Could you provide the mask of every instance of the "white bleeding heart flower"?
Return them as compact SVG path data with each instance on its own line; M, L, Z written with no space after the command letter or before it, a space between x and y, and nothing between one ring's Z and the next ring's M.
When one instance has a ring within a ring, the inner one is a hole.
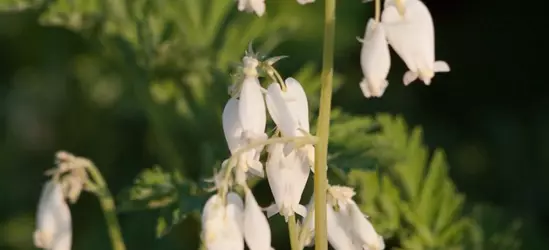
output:
M341 186L330 186L327 192L327 209L328 241L335 249L342 250L352 249L361 250L383 250L385 245L382 237L377 234L374 228L352 199L355 194L352 188ZM314 195L306 209L313 209L308 215L313 216L308 220L308 224L304 225L308 230L314 230ZM314 231L313 231L305 241L309 246L313 245Z
M33 235L34 244L37 248L56 250L70 250L72 243L72 226L70 209L66 203L62 185L54 180L47 182L43 187L43 188L39 202L36 224L36 229Z
M434 29L433 21L430 12L423 2L419 0L400 0L404 9L403 15L400 14L395 0L385 0L384 7L381 18L384 25L387 37L389 43L406 64L409 70L404 75L403 82L406 86L419 77L426 85L429 85L436 72L450 72L449 65L443 61L435 61L435 52Z
M360 87L364 96L367 98L374 97L381 97L385 91L388 85L388 81L386 79L391 65L389 47L386 38L385 31L382 24L377 23L374 19L370 19L367 25L364 37L360 42L362 42L361 57L361 65L364 76L363 80L360 83Z
M298 3L304 5L310 3L312 3L316 0L297 0Z
M360 210L357 204L351 199L355 194L352 188L341 186L331 186L328 190L328 197L327 197L329 208L338 208L333 210L334 219L341 225L343 225L347 232L347 234L353 243L353 245L359 249L378 250L383 250L385 246L383 239L375 230L365 215Z
M251 191L247 186L243 186L245 190L244 228L244 238L246 243L250 250L271 250L271 232L267 218L266 218Z
M244 57L243 60L244 67L243 71L245 76L240 89L238 96L233 97L227 102L222 115L224 133L231 153L233 154L240 149L247 146L253 141L268 139L265 132L266 126L266 113L265 102L260 84L257 75L257 67L259 63L257 60L251 57ZM259 146L242 153L238 158L238 166L242 171L251 173L260 177L264 177L264 173L263 166L259 160L263 146Z
M348 225L343 221L341 219L330 204L327 204L326 211L328 241L333 248L337 250L363 250L354 244L350 234L346 228ZM314 207L314 195L313 195L307 207L307 209L312 211L306 215L311 217L309 218L304 218L303 221L307 221L307 224L303 225L304 230L309 230L307 237L304 241L304 246L310 247L314 245L315 214Z
M223 127L226 140L232 155L240 149L248 145L249 141L251 138L250 133L245 133L239 118L239 100L234 97L227 102L222 115ZM239 169L241 169L245 172L249 172L254 175L261 177L264 177L264 172L262 163L259 161L261 152L264 146L259 146L259 147L251 149L241 154L238 158L238 163ZM259 140L268 138L265 133L254 138Z
M238 0L238 10L240 11L251 12L255 12L260 18L265 12L266 7L265 4L265 0Z
M268 181L275 201L275 203L266 208L268 218L279 212L285 219L287 223L288 217L297 214L305 218L307 210L303 205L299 204L303 192L310 172L308 163L298 156L295 151L286 156L283 153L284 144L273 144L268 146L269 158L266 163L266 169Z
M235 193L232 192L227 194L226 198L227 204L223 204L223 198L217 194L209 198L204 207L202 215L202 239L207 250L244 250L243 225L243 213L244 207L242 199Z
M274 83L268 87L265 99L266 101L268 112L284 137L296 137L309 135L310 128L309 119L308 101L305 91L299 82L293 78L287 78L285 81L286 91L282 91L281 87L278 84ZM314 146L307 144L301 146L298 150L301 157L305 157L308 161L312 168L314 164ZM284 153L287 157L295 148L294 143L287 143L284 149Z

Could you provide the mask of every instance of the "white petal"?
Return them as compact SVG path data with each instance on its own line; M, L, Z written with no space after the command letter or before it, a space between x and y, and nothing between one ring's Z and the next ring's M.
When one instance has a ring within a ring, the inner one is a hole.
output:
M359 242L361 246L367 246L366 250L367 249L374 250L380 250L384 249L384 244L383 239L378 235L373 226L370 222L360 210L355 202L351 202L347 207L352 224L353 225L349 225L352 230L352 236Z
M53 181L49 181L44 185L39 202L36 224L36 230L33 236L35 246L40 248L60 250L70 250L72 238L72 227L70 210L64 198L61 184Z
M279 212L283 205L285 196L284 191L284 178L282 174L282 168L281 168L283 156L282 151L283 144L278 143L276 144L272 144L268 146L269 157L266 163L266 169L268 182L275 201L275 207L271 207L268 211L267 216L269 217Z
M434 71L434 28L431 14L423 2L416 0L407 0L403 2L405 10L404 19L399 15L396 7L393 1L386 1L382 16L382 21L385 27L387 39L396 52L406 64L410 71L417 72L421 70L426 71Z
M239 101L235 98L231 98L227 103L223 111L222 118L224 134L229 148L232 153L236 152L242 145L242 141L241 138L243 130L239 118L239 108L238 103Z
M290 110L297 121L300 129L301 129L308 133L310 128L309 121L309 117L308 100L305 92L301 84L295 79L290 77L285 80L287 88L287 94L285 95L290 95L291 101L288 102ZM290 98L286 98L287 100Z
M360 86L365 97L380 97L384 92L387 85L386 79L391 65L389 49L384 28L381 24L376 23L374 19L370 19L367 25L361 51L361 64L364 76L364 80L361 82Z
M435 61L434 66L434 72L450 72L450 68L448 64L444 61Z
M310 3L312 3L316 0L297 0L298 3L304 5Z
M229 249L240 250L244 250L243 229L243 203L241 198L236 194L231 192L227 196L227 206L223 205L221 197L217 195L212 196L206 203L202 214L203 229L202 236L206 249L211 250Z
M293 215L296 213L302 216L305 216L307 210L301 205L299 203L309 175L309 165L303 160L293 151L288 157L284 157L282 150L283 144L274 144L269 146L269 159L267 162L267 176L276 205L276 210L273 206L268 209L268 215L269 217L278 211L287 220L289 216Z
M252 7L254 11L257 15L261 17L265 12L266 7L265 4L264 0L251 0L252 2Z
M289 170L287 174L284 176L288 181L290 185L288 187L288 196L291 197L291 204L293 212L300 214L301 216L305 216L306 210L303 206L299 204L310 173L310 169L307 161L306 161L294 152L284 159L283 162L285 169Z
M327 205L327 223L328 227L327 230L328 236L328 240L334 249L339 250L355 250L361 249L354 245L350 236L346 228L349 226L346 219L344 215L342 215L338 212L334 211L331 205Z
M271 117L281 132L283 136L296 136L299 126L298 122L292 114L290 107L284 98L283 93L279 85L275 83L272 83L267 90L268 91L265 98L268 110Z
M265 133L266 123L266 112L264 99L261 91L261 87L257 78L251 77L246 77L243 82L238 106L238 114L240 122L244 131L254 134L261 134Z
M269 225L267 219L263 213L261 207L257 203L250 189L246 187L245 193L245 202L244 225L244 238L250 250L271 250L271 234Z
M238 11L255 12L258 16L262 16L265 12L265 0L239 0L238 7Z

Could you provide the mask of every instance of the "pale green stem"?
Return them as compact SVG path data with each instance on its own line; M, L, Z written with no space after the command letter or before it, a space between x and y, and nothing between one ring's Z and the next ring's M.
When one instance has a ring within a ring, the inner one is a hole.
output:
M99 200L101 208L102 208L107 226L113 250L125 250L126 248L122 237L119 223L116 214L116 210L114 201L105 181L100 172L95 165L91 164L87 166L88 171L95 182L96 192L95 192Z
M306 242L305 241L311 232L311 229L306 226L309 225L310 221L312 218L312 214L314 211L314 207L312 207L312 208L308 210L308 212L301 225L301 230L299 233L299 238L298 236L299 244L299 248L297 249L302 250L304 247Z
M380 22L381 2L380 4L381 0L375 0L375 18L376 24Z
M336 0L325 0L324 40L323 49L323 61L321 77L321 91L319 113L317 128L317 135L319 139L316 147L315 158L314 193L315 207L315 250L328 250L327 234L326 211L327 172L325 167L327 164L328 142L329 135L330 117L332 92L334 47L335 33L335 20Z
M295 215L291 215L293 216L289 216L288 225L289 235L290 239L291 247L292 250L301 250L299 242L299 233L297 229L297 227Z
M279 84L283 92L286 92L286 85L283 79L276 69L270 65L266 64L264 64L263 67L265 67L268 74L271 78L273 80Z

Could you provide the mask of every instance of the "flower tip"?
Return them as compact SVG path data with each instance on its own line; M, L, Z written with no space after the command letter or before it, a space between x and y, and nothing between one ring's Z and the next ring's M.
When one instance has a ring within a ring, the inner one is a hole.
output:
M288 58L290 56L283 55L281 56L277 56L266 59L264 62L265 63L270 66L274 65L277 62L282 59Z
M255 53L253 49L253 39L248 43L248 47L245 53L246 56L251 56L255 55Z

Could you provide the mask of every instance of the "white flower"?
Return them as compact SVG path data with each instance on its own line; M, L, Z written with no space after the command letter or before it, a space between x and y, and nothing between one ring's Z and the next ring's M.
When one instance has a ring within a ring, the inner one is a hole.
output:
M268 138L265 132L266 126L266 112L265 103L257 75L257 69L258 61L250 57L244 57L243 61L245 66L243 70L245 75L238 96L233 97L227 102L222 115L224 133L230 150L232 154L255 140L264 140ZM238 168L245 172L252 170L249 172L262 178L264 175L263 166L259 160L261 151L263 150L263 146L259 146L245 152L238 157Z
M244 222L244 238L246 243L250 250L271 250L271 233L268 221L254 197L250 189L246 186L244 186L245 192L245 199Z
M340 186L332 186L328 189L327 200L328 200L327 209L328 240L332 246L337 250L383 250L385 245L382 237L378 235L366 216L361 212L357 205L352 199L355 193L352 188ZM310 230L314 230L314 210L312 211L309 223L303 226ZM314 231L306 241L304 243L311 245L314 243L312 240L314 236ZM307 209L314 209L314 197L313 195Z
M227 102L222 115L223 127L226 140L232 155L235 153L241 148L245 147L248 143L245 136L249 136L249 132L245 134L239 118L239 100L234 97ZM259 160L263 147L261 146L257 148L248 150L248 151L241 154L238 158L239 169L240 169L246 172L249 171L251 173L260 177L264 177L263 165ZM258 136L258 139L266 138L266 135L262 136Z
M228 202L225 206L220 195L214 195L207 201L203 210L202 219L203 230L202 233L202 238L207 250L244 250L243 227L243 212L244 206L241 198L235 193L230 192L226 197Z
M48 182L44 185L39 202L36 224L36 229L33 236L34 245L39 248L53 250L70 250L72 242L72 231L71 216L69 208L65 200L61 184L53 180Z
M310 3L312 3L316 0L297 0L298 3L304 5Z
M364 77L360 83L360 87L363 93L366 98L375 97L381 97L388 85L386 78L389 72L391 62L390 61L390 54L388 44L385 35L385 31L382 25L378 23L372 18L368 22L363 40L358 40L362 42L361 57L361 64Z
M398 11L395 0L386 0L384 4L384 9L381 17L389 43L406 64L409 70L403 77L403 82L406 86L419 77L426 85L429 85L436 72L450 72L449 65L443 61L435 61L434 27L431 15L424 3L419 0L401 0L404 7L404 14L402 17Z
M238 0L238 11L254 12L259 16L261 17L265 12L266 7L265 6L265 0Z
M353 243L351 236L346 228L349 226L345 224L345 222L338 218L338 216L331 205L327 204L326 210L327 216L327 226L328 241L333 248L337 250L363 250L355 245ZM305 245L310 247L314 245L315 212L314 209L314 195L313 195L307 209L312 209L311 213L308 213L311 217L306 225L305 224L303 229L310 230L307 239L305 239ZM306 217L303 221L307 221Z
M308 101L304 90L299 82L293 78L286 78L285 83L287 88L285 93L278 84L274 83L268 87L266 96L265 98L268 110L271 117L284 137L291 137L304 136L309 135L310 126L309 121ZM314 164L314 147L309 144L302 146L298 149L300 156L306 158L312 167ZM288 143L284 148L284 153L287 157L295 148L294 143Z
M366 216L361 212L357 204L351 199L355 194L352 188L340 186L331 186L328 190L328 196L327 198L329 206L328 212L332 207L336 207L338 209L333 209L333 219L347 231L347 235L358 249L377 250L381 250L385 248L385 245L382 237L378 235L374 228L368 220Z
M282 150L284 146L283 144L273 144L268 146L269 158L266 164L267 178L276 203L266 208L268 218L279 212L287 221L289 217L296 213L302 216L306 216L307 211L305 207L299 203L309 175L310 170L307 162L297 155L295 151L284 157Z

